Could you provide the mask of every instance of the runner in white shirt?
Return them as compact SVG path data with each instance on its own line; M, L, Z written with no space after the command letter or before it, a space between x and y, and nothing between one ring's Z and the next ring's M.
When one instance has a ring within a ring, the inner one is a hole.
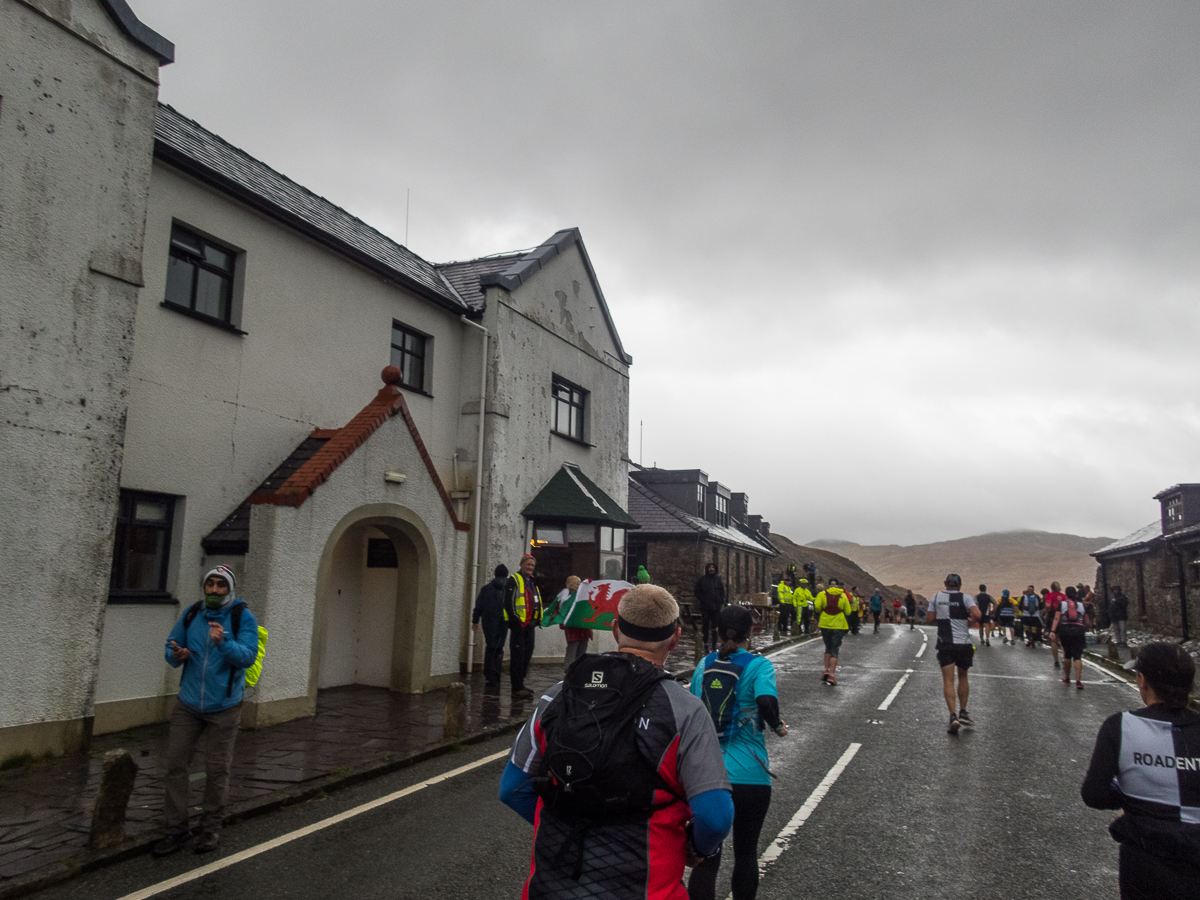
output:
M967 711L969 695L968 670L973 664L974 648L971 641L970 629L979 625L980 611L973 596L961 592L961 576L951 573L944 580L946 590L938 592L931 598L926 616L926 624L937 624L938 632L936 650L943 677L943 693L950 715L948 733L957 734L961 725L970 726L974 724ZM958 675L957 693L955 687L955 668Z

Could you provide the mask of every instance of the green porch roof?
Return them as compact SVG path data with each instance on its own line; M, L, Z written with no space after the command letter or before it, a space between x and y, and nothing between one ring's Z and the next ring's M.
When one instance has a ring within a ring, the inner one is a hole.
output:
M589 522L631 529L640 527L636 521L614 500L585 475L577 465L565 462L559 470L525 508L522 513L527 518L550 522Z

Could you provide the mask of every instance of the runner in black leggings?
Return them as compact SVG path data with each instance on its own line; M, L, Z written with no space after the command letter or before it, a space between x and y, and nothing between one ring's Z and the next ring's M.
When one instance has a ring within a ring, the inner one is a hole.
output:
M746 607L726 606L720 613L720 650L706 657L696 668L690 690L704 701L716 723L731 785L734 809L732 893L734 900L754 900L758 883L758 841L772 795L764 733L766 726L782 738L788 730L779 713L774 666L768 659L748 652L753 619ZM720 850L694 868L687 887L690 900L713 900L722 856ZM732 715L726 716L723 711L733 707Z

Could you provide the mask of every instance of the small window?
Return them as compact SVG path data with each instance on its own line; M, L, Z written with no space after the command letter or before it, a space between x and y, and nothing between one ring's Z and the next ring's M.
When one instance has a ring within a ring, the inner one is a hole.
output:
M231 320L234 268L237 253L175 223L172 227L167 276L165 303L229 324Z
M402 386L424 393L428 393L426 386L427 353L428 337L397 322L393 322L391 344L391 363L402 371Z
M606 526L601 526L600 531L600 550L606 552L620 552L624 550L625 544L625 529Z
M560 546L566 546L564 531L562 525L544 525L540 524L535 527L535 537L533 542L535 546L555 545Z
M389 538L368 538L366 568L398 568L398 558L394 542Z
M167 596L166 589L175 498L167 495L127 490L121 490L116 528L113 562L110 580L110 596L120 598L150 598Z
M701 518L705 518L706 493L704 484L697 484L697 516Z
M552 431L580 441L584 440L584 417L587 392L555 375L552 381Z
M728 509L728 499L722 496L718 493L715 497L716 519L716 524L724 526L728 526L729 522Z

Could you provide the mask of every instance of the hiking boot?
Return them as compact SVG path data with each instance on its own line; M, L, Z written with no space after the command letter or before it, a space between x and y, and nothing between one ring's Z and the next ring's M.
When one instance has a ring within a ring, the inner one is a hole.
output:
M955 715L951 713L947 732L952 735L957 734L960 728L960 723L959 718Z
M960 724L964 726L973 726L974 722L970 717L966 709L959 710L958 717L957 717Z
M173 854L183 847L192 837L190 830L186 830L181 832L170 832L161 840L154 845L152 849L153 856L161 858Z
M212 852L217 849L219 842L219 833L214 831L208 831L201 834L194 848L195 854L202 854Z

